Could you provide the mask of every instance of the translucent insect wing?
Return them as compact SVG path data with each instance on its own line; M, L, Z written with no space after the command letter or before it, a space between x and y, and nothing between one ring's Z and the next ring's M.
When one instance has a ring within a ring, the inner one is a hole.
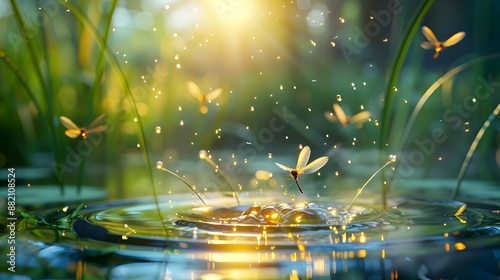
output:
M276 165L282 169L286 171L290 171L293 170L293 169L289 167L276 162L275 163Z
M348 119L342 108L336 103L334 103L333 106L333 108L337 118L342 125L346 125L348 123Z
M435 48L434 44L431 43L427 41L425 41L420 44L420 45L423 49L428 50L434 49Z
M102 114L96 118L88 127L89 130L93 130L91 129L96 128L103 119L105 116L105 114Z
M462 40L465 36L465 32L458 32L442 43L443 48L444 47L448 47L456 44Z
M203 96L201 91L199 87L192 81L188 81L187 84L188 92L194 97L201 101L203 100Z
M351 123L362 123L366 122L371 115L371 113L367 111L363 111L355 115L350 119Z
M431 29L426 26L423 26L422 28L422 32L425 37L426 37L428 41L434 45L439 43L439 42L434 34Z
M76 138L81 135L81 129L72 121L68 118L64 116L61 116L60 118L60 122L68 129L65 131L65 135L71 138Z
M60 121L67 129L74 130L80 130L79 126L78 126L72 121L68 118L64 116L62 116L60 117Z
M301 173L306 174L311 174L317 171L325 165L328 161L328 157L324 156L317 159L310 163L301 170Z
M309 159L310 155L310 150L309 146L304 146L306 147L303 147L300 153L297 161L296 170L300 170L304 168L306 165Z
M207 94L206 93L205 99L208 100L213 100L217 98L222 92L222 88L218 88L216 89L211 92Z

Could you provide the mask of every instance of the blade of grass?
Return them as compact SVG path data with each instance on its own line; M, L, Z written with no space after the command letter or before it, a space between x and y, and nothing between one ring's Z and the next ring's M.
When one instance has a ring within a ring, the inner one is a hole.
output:
M346 211L349 211L358 197L371 180L387 166L392 163L396 161L396 156L391 155L389 158L389 160L372 175L357 192L356 194L346 209Z
M43 90L44 95L47 102L47 107L48 111L46 116L41 110L40 113L41 118L46 118L45 122L49 124L47 129L50 138L49 141L55 157L55 162L62 162L62 155L60 150L58 149L59 145L59 140L55 126L51 125L53 118L54 120L53 109L53 102L51 97L52 93L50 83L45 79L40 66L40 57L37 53L38 46L32 37L28 35L26 28L26 22L25 22L18 5L15 0L10 0L11 7L17 24L22 36L26 40L28 47L28 53L30 58L38 80ZM62 175L60 171L56 169L56 173L60 190L62 196L64 196L64 184ZM32 93L32 99L35 100Z
M154 200L159 218L166 236L168 236L168 232L159 206L158 196L154 182L153 169L149 167L151 163L148 147L146 140L141 118L133 95L124 73L115 57L111 51L107 46L103 38L99 33L95 26L90 22L85 13L82 12L79 7L70 2L61 2L66 8L70 9L75 16L88 30L100 48L103 50L113 72L116 76L126 94L129 98L131 102L131 107L133 115L137 118L137 124L139 140L141 146L144 152L145 158L148 165L147 169L150 177Z
M96 73L94 77L94 81L90 96L91 96L91 102L89 103L93 104L97 98L94 97L98 95L101 86L100 82L105 69L105 63L104 59L105 51L100 47L99 50L96 66ZM117 4L117 0L112 0L110 6L103 20L103 27L104 33L102 36L104 44L107 45L111 23L112 17ZM81 186L83 185L83 181L85 177L84 174L86 163L86 158L88 157L83 157L80 165L77 184L77 194L81 194ZM92 105L89 111L89 122L93 115L93 110L94 106Z
M426 102L435 91L444 83L455 76L457 74L475 65L486 61L495 59L500 57L500 53L494 53L492 54L486 55L469 61L458 66L452 69L446 73L433 83L426 91L422 96L415 107L405 128L402 135L400 143L400 151L402 147L403 148L407 140L415 122L417 116L422 108Z
M418 30L424 17L434 2L434 0L425 0L419 7L410 22L407 28L403 34L403 40L396 50L396 54L389 70L389 78L386 86L382 111L381 134L380 133L379 148L382 154L387 148L386 144L387 144L391 119L391 109L395 94L400 73L405 59L413 38L415 34ZM382 184L382 202L385 209L387 202L386 198L389 187L388 184Z
M478 132L467 153L457 178L457 183L451 197L452 200L455 200L460 190L461 182L462 182L469 165L472 157L479 143L487 129L490 127L491 123L497 116L500 112L500 102L490 115L481 128Z

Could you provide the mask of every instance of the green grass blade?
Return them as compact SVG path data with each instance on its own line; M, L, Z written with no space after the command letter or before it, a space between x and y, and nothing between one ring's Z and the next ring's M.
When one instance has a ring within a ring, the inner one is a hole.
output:
M403 148L407 140L415 122L417 116L422 108L426 102L435 91L443 84L447 81L452 78L457 74L475 65L486 61L495 59L500 57L500 53L492 53L494 54L487 55L471 60L456 67L447 72L432 84L421 97L414 109L407 124L406 125L401 138L400 145L400 151L402 147Z
M452 200L456 199L457 195L459 194L461 183L462 182L469 165L472 157L479 143L487 129L490 127L491 123L497 116L500 112L500 102L490 115L481 128L477 134L469 149L467 153L464 161L461 167L459 174L457 178L457 183L451 197Z
M42 118L46 118L43 122L50 124L54 118L52 94L49 79L45 79L39 64L40 58L36 51L38 47L36 43L28 34L26 27L26 23L18 5L15 0L10 0L10 2L15 19L22 36L27 41L28 53L30 58L38 80L43 90L44 95L47 102L48 111L46 116L40 110L40 115ZM62 162L62 155L58 147L60 147L56 129L54 125L49 125L47 130L50 138L49 141L54 153L56 163L57 162ZM61 195L64 195L64 184L62 175L60 171L56 171ZM32 98L35 102L34 94Z
M98 45L101 50L103 50L111 68L116 76L126 94L129 98L131 102L132 113L137 118L136 125L137 123L139 142L144 152L145 158L148 165L147 169L150 177L154 200L159 218L166 236L168 236L168 232L166 228L159 204L156 188L154 182L153 171L150 167L151 162L147 143L145 138L145 134L142 123L142 120L138 111L135 100L125 75L116 58L106 44L96 28L87 17L86 14L81 11L79 7L70 2L61 2L66 8L70 9L75 16L88 30Z
M434 2L434 0L426 0L420 5L411 21L410 21L408 26L403 35L403 40L396 50L396 54L389 71L389 78L386 86L382 111L381 133L380 134L379 147L381 154L387 149L386 145L389 137L389 130L391 119L391 109L400 73L405 59L415 33L419 30L421 23L423 19ZM389 186L383 183L382 188L382 201L384 208L387 204L386 198Z

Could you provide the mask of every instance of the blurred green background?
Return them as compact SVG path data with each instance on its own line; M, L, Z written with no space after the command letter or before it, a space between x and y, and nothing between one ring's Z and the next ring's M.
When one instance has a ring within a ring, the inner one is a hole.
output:
M285 173L274 165L275 161L294 167L300 144L312 147L311 159L327 154L331 159L320 175L301 178L315 193L339 191L338 181L349 176L363 181L381 166L380 159L394 152L415 171L392 174L400 179L456 178L462 162L477 132L499 102L498 82L491 82L492 93L474 103L475 109L462 116L454 109L472 99L480 78L498 81L498 58L475 64L444 83L424 105L405 144L399 142L413 109L424 92L450 69L479 57L500 51L499 26L500 5L499 1L436 1L423 20L442 41L460 31L466 31L466 37L456 45L446 49L434 60L432 51L424 51L419 44L426 39L419 31L415 35L397 85L387 150L379 154L380 123L389 68L403 33L421 1L262 1L211 0L207 1L14 1L0 0L0 51L4 54L0 66L0 168L27 168L18 172L18 188L57 183L93 185L106 190L111 199L151 195L149 171L158 161L204 191L228 191L219 175L223 174L234 188L242 191L297 190ZM499 153L497 120L483 138L466 176L472 179L498 179ZM67 138L58 117L66 116L82 128L104 112L107 131L87 140ZM365 110L372 113L361 128L329 122L323 113L332 111L332 103L339 103L349 117ZM155 171L155 184L164 185L160 193L187 192L175 179ZM188 91L188 81L194 82L204 94L221 87L222 93L211 101L201 102ZM446 141L436 144L428 154L415 141L431 138L435 128L443 130ZM218 167L217 171L198 156L200 150L207 150ZM412 152L420 150L426 157L412 163Z

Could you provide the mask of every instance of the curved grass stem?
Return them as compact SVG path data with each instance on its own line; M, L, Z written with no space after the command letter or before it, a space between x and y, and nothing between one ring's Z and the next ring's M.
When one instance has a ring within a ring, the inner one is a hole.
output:
M408 26L403 35L403 40L396 50L396 54L389 71L389 79L385 89L384 102L382 111L381 134L380 133L379 147L381 154L385 151L387 147L386 145L389 137L389 130L391 119L391 109L397 87L398 81L406 55L410 47L413 37L418 30L423 19L434 2L434 0L425 0L418 8L414 16L410 21ZM382 191L382 202L385 209L387 203L386 198L388 190L388 186L383 184Z
M187 187L191 189L191 191L195 194L208 210L212 215L212 212L210 208L206 203L202 197L196 191L190 184L181 177L175 173L165 168L161 165L158 165L158 163L156 169L167 172L175 177L185 184Z
M204 160L212 166L215 170L215 172L219 174L222 179L226 184L231 191L232 192L232 196L236 199L237 205L240 205L240 203L238 195L234 190L222 172L219 168L217 164L207 155L206 150L205 152L204 150L200 152L200 158Z
M372 179L386 167L390 164L396 161L396 156L392 155L389 157L389 161L388 161L371 176L357 192L356 194L349 205L346 209L346 211L349 211L353 205L356 200L363 190Z
M451 198L452 200L456 199L457 195L459 194L461 183L464 177L470 163L470 161L479 143L487 129L490 127L491 123L497 116L500 112L500 102L490 115L481 128L477 134L469 149L467 153L464 161L461 167L459 174L457 178L457 183L452 194Z
M433 83L426 91L422 96L415 107L405 128L402 135L400 143L400 149L403 148L407 140L415 122L417 116L426 102L435 91L443 84L447 81L452 78L459 73L475 65L486 61L495 59L500 57L500 53L494 53L492 54L486 55L469 61L458 66L452 69L446 73Z

